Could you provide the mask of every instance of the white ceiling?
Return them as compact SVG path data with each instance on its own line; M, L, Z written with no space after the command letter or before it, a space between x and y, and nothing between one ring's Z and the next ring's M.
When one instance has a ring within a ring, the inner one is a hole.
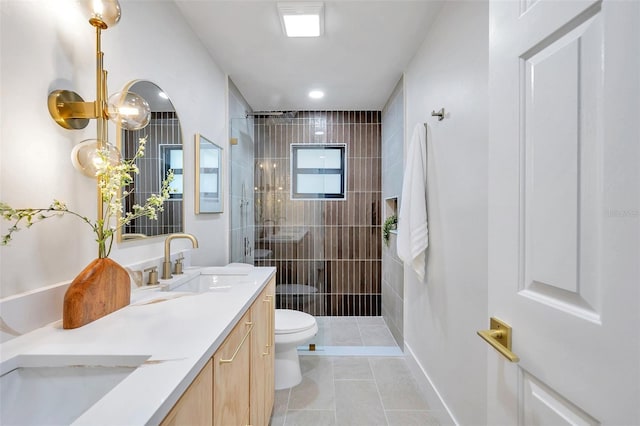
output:
M255 111L298 110L381 110L412 57L425 38L429 25L443 3L433 0L373 0L343 0L325 1L325 32L321 38L286 38L282 31L275 1L215 0L174 0L187 21L200 38L216 62L230 77ZM313 101L307 95L312 88L325 91L325 98Z

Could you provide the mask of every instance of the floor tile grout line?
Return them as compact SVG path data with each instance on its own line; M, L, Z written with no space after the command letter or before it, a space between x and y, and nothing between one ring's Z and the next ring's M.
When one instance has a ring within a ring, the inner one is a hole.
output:
M386 410L384 406L384 402L381 395L377 378L376 377L375 372L371 363L371 358L367 358L367 360L373 376L376 389L376 391L378 395L385 419L387 425L389 425L389 421Z
M442 412L445 410L430 409L430 410L410 409L394 408L396 409L385 409L385 411L394 412L407 412L426 413Z
M296 412L302 412L300 411L310 412L314 411L316 412L335 411L335 410L323 408L305 408L301 409L292 409L289 411Z
M286 400L286 407L283 420L285 426L289 417L295 412L320 412L333 411L334 425L338 425L337 407L336 400L336 391L337 383L353 381L368 382L373 382L384 417L387 426L390 423L389 414L396 412L437 413L442 410L395 409L386 409L383 401L379 383L373 368L373 360L395 358L406 362L406 357L404 353L392 354L391 353L382 355L361 353L350 355L343 353L338 354L315 354L327 359L329 361L326 365L330 370L333 388L333 410L328 410L325 408L311 408L291 409L290 405L293 394L293 388L288 389ZM372 374L372 379L364 378L336 378L335 373L335 360L348 356L366 359L370 370ZM347 320L329 321L324 325L332 332L333 328L341 326L345 324L355 324L363 346L353 346L354 350L359 351L359 348L368 346L364 344L364 339L362 335L362 327L381 326L389 327L384 322L380 324L359 322L357 317L352 317ZM378 350L389 348L400 348L396 345L392 346L370 346ZM301 356L310 354L299 353Z
M388 410L383 410L392 413L415 413L434 414L439 414L443 412L443 410L405 410L397 408L393 408Z
M336 394L337 396L336 388L335 367L335 359L331 357L331 371L333 384L334 404L334 423L336 426L338 425L337 414L337 407Z
M357 327L359 336L360 336L360 340L362 341L364 347L364 340L362 335L361 328L359 323L356 318L355 321L354 321Z
M283 422L283 426L287 426L286 425L287 416L289 411L289 406L292 392L292 388L289 388L288 391L287 402L285 411L284 416Z

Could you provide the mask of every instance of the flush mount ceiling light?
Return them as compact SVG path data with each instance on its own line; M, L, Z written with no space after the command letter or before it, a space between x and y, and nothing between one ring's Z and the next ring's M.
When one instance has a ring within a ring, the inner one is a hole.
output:
M323 2L279 2L277 5L283 32L289 37L318 37L322 35L324 31L324 6Z
M313 99L320 99L324 97L324 92L319 90L314 90L309 92L308 96Z

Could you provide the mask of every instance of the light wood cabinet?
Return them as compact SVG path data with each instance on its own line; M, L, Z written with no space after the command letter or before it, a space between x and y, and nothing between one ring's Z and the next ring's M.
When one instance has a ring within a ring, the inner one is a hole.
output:
M213 358L214 369L213 376L213 409L214 425L249 425L250 389L250 360L251 356L250 345L250 338L254 326L251 320L251 309L242 318L216 352Z
M258 426L268 426L274 402L275 386L274 354L275 334L275 278L272 278L247 312L234 327L213 356L162 422L162 426L192 425L239 426L247 425Z
M213 395L213 363L211 359L194 380L176 404L162 422L161 426L202 425L211 425L213 412L211 408Z
M274 403L275 383L274 371L275 307L275 279L272 279L257 299L252 308L252 315L255 325L252 335L251 348L252 355L251 362L251 397L250 401L251 413L251 424L255 426L268 425Z

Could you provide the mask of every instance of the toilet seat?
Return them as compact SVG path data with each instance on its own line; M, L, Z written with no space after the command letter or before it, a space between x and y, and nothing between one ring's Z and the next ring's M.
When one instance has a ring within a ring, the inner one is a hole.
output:
M300 311L287 309L275 309L275 334L279 335L286 334L291 334L306 331L315 327L316 325L316 321L314 317L306 313Z

